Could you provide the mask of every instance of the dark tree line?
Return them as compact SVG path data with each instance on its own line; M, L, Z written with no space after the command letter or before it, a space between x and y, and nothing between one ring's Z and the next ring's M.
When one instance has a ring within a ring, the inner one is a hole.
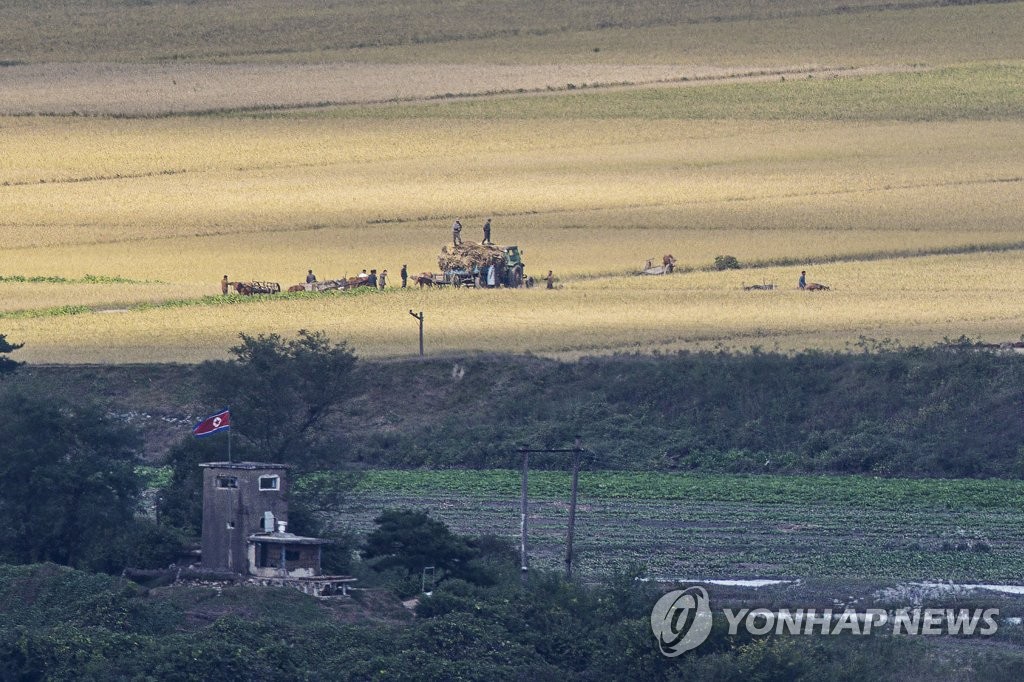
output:
M172 481L158 502L156 522L142 509L142 482L136 472L140 443L136 433L107 414L103 407L82 396L43 396L0 384L0 478L5 484L0 500L0 561L19 563L50 561L77 567L118 572L127 566L146 568L166 566L177 558L183 538L198 535L201 506L201 461L225 460L223 444L214 439L198 440L185 436L171 457ZM344 343L334 344L322 333L302 331L292 340L273 335L253 337L242 334L240 344L232 348L233 360L204 363L202 393L208 405L231 405L238 457L292 464L299 468L309 465L325 422L355 390L349 378L356 358ZM21 363L0 356L0 374L16 371ZM21 348L0 335L0 355Z

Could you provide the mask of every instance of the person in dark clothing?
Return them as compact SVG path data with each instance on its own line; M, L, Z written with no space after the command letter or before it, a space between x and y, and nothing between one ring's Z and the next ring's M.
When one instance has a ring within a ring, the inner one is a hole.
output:
M229 286L228 275L225 274L222 279L221 282L222 295L227 295L229 290Z
M385 269L380 273L378 286L380 290L384 290L386 287L388 273L386 269Z
M310 268L306 277L306 283L309 284L316 283L317 279L315 275Z
M407 283L408 278L407 265L403 264L400 272L401 282L401 288L407 288Z
M553 273L550 269L546 277L546 289L553 289L553 284L554 280Z
M488 218L485 223L483 227L483 244L491 244L491 220L492 219Z
M367 284L373 288L377 288L378 282L377 273L376 269L371 269L367 280Z
M802 290L806 288L806 272L802 270L798 282L798 287Z

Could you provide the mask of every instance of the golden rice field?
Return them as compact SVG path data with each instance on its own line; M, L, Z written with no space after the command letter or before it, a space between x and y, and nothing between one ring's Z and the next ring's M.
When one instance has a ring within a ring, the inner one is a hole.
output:
M626 352L718 347L792 350L810 347L852 349L860 338L897 338L906 343L933 343L965 334L974 338L1003 338L1021 328L1024 306L1020 291L1022 257L1017 253L983 254L825 264L809 268L809 279L831 285L831 292L801 292L795 288L796 270L791 267L747 271L705 272L656 277L618 277L565 282L551 292L540 287L529 291L393 290L382 293L324 295L223 305L182 306L116 313L104 312L26 319L2 319L4 329L13 338L26 340L25 357L45 361L84 362L194 361L222 356L241 330L258 333L308 328L325 329L332 338L349 340L364 358L416 354L418 323L407 314L411 308L425 313L426 346L429 354L498 351L569 357L617 350ZM753 278L778 284L775 291L743 291Z
M376 241L394 234L402 242L422 233L431 249L419 261L427 265L455 215L475 221L493 215L516 239L526 242L533 228L661 228L708 231L728 229L900 232L981 230L1014 232L1019 226L1018 203L1024 123L1015 121L832 123L828 122L556 121L517 122L420 120L398 121L191 119L67 122L46 118L17 120L0 130L0 144L11 153L0 159L4 211L0 216L0 244L5 250L41 246L79 245L230 234L247 236L234 247L246 254L249 235L276 233L280 242L300 249L305 238L319 244L325 237L292 232L347 229L348 248L373 257ZM207 278L223 268L188 274Z
M140 10L104 0L82 0L89 19L41 52L11 33L19 21L56 22L61 12L19 2L18 19L0 7L0 92L0 112L49 115L0 115L0 333L26 345L17 355L34 362L194 361L224 356L239 334L323 329L370 357L414 354L417 330L408 310L425 311L429 353L508 351L572 357L590 353L705 347L847 348L865 336L925 344L965 335L988 341L1016 340L1024 334L1024 191L1024 49L1016 38L1024 3L841 11L831 2L693 3L689 20L667 16L661 3L638 4L633 18L602 2L574 14L564 3L508 3L493 3L489 16L469 18L478 4L459 5L436 35L416 34L398 10L423 12L418 3L399 3L372 15L355 3L269 5L263 0L197 6L225 47L216 53L184 40L175 53L166 5ZM484 219L494 218L494 240L519 245L533 277L556 272L557 291L388 291L381 294L297 296L223 303L219 278L297 283L311 267L323 280L386 267L394 285L403 262L414 272L436 270L436 255L458 216L467 239L478 240ZM355 33L311 31L305 44L295 28L320 18L324 24L381 20L395 39L361 44ZM684 271L656 279L632 276L646 260L672 253ZM124 9L124 20L88 41L81 27ZM814 294L793 290L801 268L833 290ZM744 270L710 272L717 255L735 255ZM241 6L266 13L269 25L248 24ZM742 291L743 283L777 283L772 292ZM520 21L521 31L505 31L500 13ZM139 39L135 59L118 46Z

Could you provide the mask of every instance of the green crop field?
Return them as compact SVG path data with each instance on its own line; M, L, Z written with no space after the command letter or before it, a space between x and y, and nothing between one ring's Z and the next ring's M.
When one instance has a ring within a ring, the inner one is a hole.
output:
M829 578L855 580L1018 583L1024 567L1024 544L1019 533L1024 505L1024 485L1019 481L901 480L843 476L735 476L583 471L580 476L575 543L576 565L582 577L595 578L642 564L650 576L676 579ZM518 547L520 522L520 473L514 470L456 471L371 471L361 474L342 508L342 523L361 533L373 529L372 519L387 507L426 509L462 534L495 534ZM529 541L531 566L559 570L564 559L570 491L570 474L556 471L530 471ZM302 491L329 490L340 480L328 472L304 477L296 484Z

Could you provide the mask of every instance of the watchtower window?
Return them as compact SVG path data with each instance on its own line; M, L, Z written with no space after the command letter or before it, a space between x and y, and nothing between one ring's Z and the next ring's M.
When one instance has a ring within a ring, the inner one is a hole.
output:
M259 490L275 491L280 489L280 477L275 475L273 476L261 476L259 479Z
M228 476L217 476L216 481L216 488L231 489L238 488L238 482L236 477Z

